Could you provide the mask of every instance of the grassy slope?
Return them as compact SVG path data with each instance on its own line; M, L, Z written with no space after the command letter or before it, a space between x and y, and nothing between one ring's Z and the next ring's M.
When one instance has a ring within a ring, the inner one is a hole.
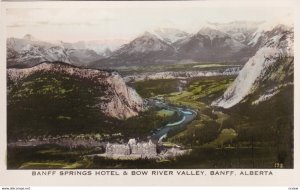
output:
M177 79L159 79L157 80L149 80L136 82L133 84L133 88L142 96L140 97L147 98L152 97L159 94L166 94L177 91L177 87L179 82Z

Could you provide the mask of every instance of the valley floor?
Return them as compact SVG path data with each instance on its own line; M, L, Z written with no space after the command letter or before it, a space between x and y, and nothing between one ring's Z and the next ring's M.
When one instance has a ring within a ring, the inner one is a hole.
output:
M184 149L191 149L190 153L171 159L145 159L125 160L113 159L102 157L88 157L85 155L101 154L105 152L105 147L93 147L85 148L80 146L72 148L64 147L56 145L45 145L34 147L8 147L8 169L51 168L207 168L274 168L276 163L282 163L283 168L293 168L293 156L292 147L272 137L276 132L276 130L264 130L274 126L272 122L257 119L246 112L242 113L238 110L228 111L211 107L210 103L222 94L234 79L234 76L215 76L213 77L202 77L185 80L177 79L169 79L149 80L134 82L130 84L144 98L150 98L162 101L168 104L185 108L190 108L197 111L197 117L182 130L170 135L163 141L163 146L168 147L172 147L178 145ZM161 118L160 127L168 122L178 120L175 113L164 109L158 109L151 112L152 116L148 116L148 119L156 117ZM292 126L281 133L282 138L292 143ZM143 127L144 122L148 122L141 115L138 124L134 118L130 123L136 127ZM150 134L151 130L155 129L154 125L146 128L141 134ZM283 120L283 126L288 119L284 116L277 116ZM121 131L122 136L114 139L118 142L126 133ZM266 128L252 132L263 126ZM130 129L126 134L130 133Z

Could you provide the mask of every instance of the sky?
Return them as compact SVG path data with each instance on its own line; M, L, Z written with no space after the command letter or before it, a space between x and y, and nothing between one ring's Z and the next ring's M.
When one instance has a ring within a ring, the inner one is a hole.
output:
M84 8L77 7L43 8L7 8L6 13L7 37L22 37L26 34L30 34L38 39L51 41L56 40L61 40L69 42L96 40L112 41L115 40L130 40L148 30L159 28L177 28L191 33L196 32L208 22L226 23L238 20L249 21L267 21L282 17L291 14L291 10L280 7L225 7L204 7L194 6L166 5L162 5L156 6L99 6Z

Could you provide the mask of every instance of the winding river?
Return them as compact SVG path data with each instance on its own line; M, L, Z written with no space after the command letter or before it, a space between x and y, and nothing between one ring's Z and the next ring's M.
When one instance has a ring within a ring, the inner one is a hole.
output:
M175 122L169 123L164 126L153 131L152 130L151 139L155 141L160 141L170 135L180 131L185 128L187 124L194 120L197 115L197 112L194 110L187 108L183 108L179 107L171 106L165 103L158 100L148 100L152 103L151 104L157 107L177 112L179 115L179 120Z

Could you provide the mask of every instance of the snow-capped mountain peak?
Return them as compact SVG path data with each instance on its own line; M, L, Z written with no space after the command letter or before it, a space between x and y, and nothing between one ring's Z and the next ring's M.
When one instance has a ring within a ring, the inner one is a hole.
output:
M208 36L211 40L217 37L229 37L229 35L213 28L209 27L204 27L200 29L197 34Z
M268 31L271 31L279 33L283 31L290 30L288 29L293 28L293 22L290 21L293 20L287 17L283 17L283 18L273 20L268 22L264 22L258 26L251 36L251 40L248 43L249 46L254 46L258 44L259 43L265 43L267 38L267 35L266 37ZM277 30L274 30L275 29Z
M152 52L163 51L168 50L173 48L167 43L159 38L154 34L147 31L129 43L125 45L115 52L115 54L122 54L126 53L128 54L143 53Z
M248 44L251 39L252 41L253 35L253 33L265 22L261 21L251 21L232 21L234 22L224 23L216 23L208 22L207 25L209 27L223 32L229 35L234 39L246 45Z
M154 30L151 32L157 36L157 37L166 42L170 44L171 44L177 41L185 38L189 36L189 34L188 33L178 29L172 28L159 28Z
M52 44L47 42L37 40L31 35L25 35L25 38L9 38L7 41L7 67L31 67L45 61L53 62L54 61L58 61L67 63L71 63L69 56L71 52L67 49L61 46Z
M92 61L94 61L110 55L108 50L106 49L103 50L103 54L98 53L87 46L85 42L82 41L77 43L68 43L61 41L49 42L38 40L30 34L26 34L23 38L7 38L7 63L8 67L31 67L45 61L53 62L54 61L59 61L76 65L84 65Z

